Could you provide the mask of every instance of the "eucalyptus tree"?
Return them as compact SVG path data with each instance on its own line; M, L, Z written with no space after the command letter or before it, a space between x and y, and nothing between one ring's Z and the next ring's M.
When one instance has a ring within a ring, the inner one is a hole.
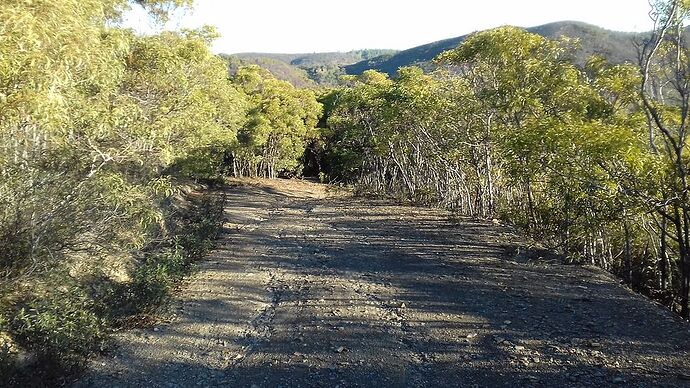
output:
M219 170L224 149L236 145L236 133L245 120L247 104L244 96L228 80L225 65L208 50L213 33L208 29L141 37L117 27L117 20L130 3L124 0L6 1L0 2L0 247L0 333L9 333L25 347L53 359L95 348L102 335L102 318L94 308L90 278L104 279L119 271L126 280L146 261L141 258L157 244L174 244L170 221L170 196L178 190L178 180ZM191 3L186 0L137 0L162 20L169 8ZM97 282L100 290L109 283Z
M632 286L660 298L687 317L690 286L690 217L688 201L687 126L690 92L687 76L690 72L685 27L688 14L687 1L659 1L655 3L657 27L641 52L641 72L633 65L612 65L595 56L582 69L575 65L571 55L578 42L565 39L549 40L515 27L503 27L475 34L456 48L436 58L440 68L426 75L418 68L404 68L392 79L373 71L346 79L346 87L330 93L327 126L323 133L332 175L355 182L368 191L422 203L450 207L469 215L501 218L525 228L574 260L600 266L622 276Z
M479 209L468 193L471 183L465 167L465 160L458 151L467 143L461 128L467 124L467 116L474 106L472 97L466 84L448 78L444 72L424 74L421 68L409 67L400 69L386 97L387 103L382 112L382 128L378 134L386 148L385 156L389 163L387 178L391 190L395 191L416 202L428 204L438 204L449 207L465 207L477 215L487 215L478 213L485 209Z
M438 58L438 62L452 64L469 83L481 105L476 122L482 126L484 134L485 151L483 156L488 167L491 163L492 151L501 153L502 167L506 172L514 191L525 197L510 203L509 207L520 207L519 203L526 203L524 223L533 226L540 222L536 195L539 183L545 179L544 172L549 161L547 155L553 155L557 144L549 144L550 140L560 138L549 134L563 129L584 116L587 101L580 73L569 60L568 42L549 40L515 27L502 27L473 35L457 48L444 53ZM486 168L488 187L495 188L490 168Z
M644 200L663 219L659 224L662 235L671 240L677 248L680 273L679 281L681 317L690 318L690 203L688 175L688 132L690 104L690 48L687 41L686 29L690 12L690 2L678 0L654 1L652 15L655 25L653 32L640 51L640 93L649 124L649 149L656 157L651 166L659 173L653 182L629 182L627 189Z
M287 82L276 79L266 71L256 66L240 67L232 78L232 82L246 95L249 105L247 121L238 134L238 143L233 152L233 168L236 175L266 176L272 178L282 171L299 172L299 162L310 139L317 135L315 128L323 108L312 90L297 89Z
M393 84L387 75L373 70L367 70L362 75L345 77L346 87L335 92L332 98L335 102L326 121L327 128L323 135L327 140L326 157L333 171L332 178L361 183L366 189L376 192L387 192L386 179L388 164L384 156L386 144L382 142L381 134L384 129L384 113L388 103L388 96Z

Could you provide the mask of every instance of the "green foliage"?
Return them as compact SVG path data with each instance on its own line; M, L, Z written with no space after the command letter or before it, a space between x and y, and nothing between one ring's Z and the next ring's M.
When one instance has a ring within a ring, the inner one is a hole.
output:
M103 291L100 299L104 301L101 306L101 312L115 321L121 321L134 314L153 314L166 301L174 287L193 267L193 263L203 257L213 248L221 226L224 201L224 197L214 194L207 194L195 199L190 199L189 205L165 216L169 237L147 247L143 252L140 263L133 272L131 280L125 283L115 284Z
M40 362L65 368L72 368L80 366L85 360L86 356L102 346L106 337L105 322L94 313L94 304L80 288L74 285L67 285L59 287L42 297L30 300L15 313L9 325L15 339L28 350L35 352Z
M304 167L322 180L356 183L359 191L427 205L444 206L468 215L489 218L498 217L524 228L573 260L597 265L622 275L629 283L688 313L690 261L687 238L689 207L687 169L688 53L678 34L688 16L682 2L657 2L658 25L676 29L651 35L659 44L641 53L649 60L643 72L629 65L612 65L595 56L582 69L573 62L578 45L569 39L549 40L543 37L568 26L543 26L542 36L509 26L463 37L464 44L439 56L431 73L416 67L401 67L393 78L373 70L341 78L343 61L356 57L384 65L409 56L411 51L386 59L390 51L279 57L315 79L342 87L321 92L298 89L257 66L237 66L228 80L227 61L212 55L208 47L217 34L211 27L139 37L113 23L131 3L125 0L5 1L0 4L0 247L0 332L51 365L67 368L79 365L89 353L100 348L110 325L126 321L131 314L151 314L164 302L174 286L212 246L221 226L223 198L204 195L200 201L185 200L181 184L192 179L219 179L225 174L256 176L299 175ZM137 0L162 22L171 8L191 5L189 0ZM11 352L0 349L0 371L10 370ZM421 49L428 56L440 52L446 43Z
M622 188L646 207L652 213L660 231L660 263L662 286L676 279L673 290L677 292L679 310L683 318L690 320L690 237L688 231L690 227L690 184L687 173L690 162L687 151L688 137L687 131L690 100L689 64L690 50L687 39L687 30L690 13L687 1L653 1L651 15L655 22L655 29L640 50L641 75L640 104L648 122L647 163L637 163L630 169L619 174ZM649 174L641 176L633 174L641 167ZM669 255L669 247L676 258L671 266ZM644 165L657 167L652 169ZM670 245L667 238L673 241ZM672 308L677 305L671 302Z
M322 131L327 172L330 177L356 183L361 192L387 195L403 200L452 208L463 214L503 220L521 227L574 261L598 265L622 276L629 284L651 295L662 296L671 308L677 308L668 295L687 293L682 285L685 258L681 218L665 211L672 205L680 215L687 206L683 168L689 159L676 157L684 152L667 152L681 142L685 92L665 87L654 93L656 99L643 103L639 93L642 80L638 67L609 63L601 57L592 57L583 69L576 66L574 52L578 45L567 39L551 40L515 27L503 27L467 36L461 45L437 57L437 71L425 74L418 68L401 68L394 79L373 71L346 78L349 87L323 95L327 128ZM673 44L663 41L649 76L660 86L663 80L679 79L677 58L685 64L686 51L673 50ZM671 130L654 134L647 123L660 123Z
M329 111L327 124L329 129L322 133L329 147L327 151L327 157L333 177L347 181L355 181L366 169L369 156L375 153L376 143L376 134L381 124L376 120L382 113L385 97L392 84L386 75L373 71L369 71L357 77L350 77L351 87L324 97L327 106Z
M149 13L153 16L160 22L164 22L168 20L169 12L173 9L180 7L191 7L193 3L193 0L134 0L134 2L142 6L149 11Z
M293 66L276 58L260 56L233 56L226 57L230 73L235 74L240 67L244 67L254 65L258 66L267 71L277 79L289 82L293 86L299 88L313 88L317 86L316 81L308 70Z
M118 295L119 303L127 307L127 313L135 312L140 313L153 313L165 301L174 285L186 274L189 264L188 259L183 253L183 248L177 244L170 248L147 257L142 265L138 267L133 276L132 282L125 289L125 295Z
M192 210L186 212L179 218L180 220L175 227L177 237L177 244L181 246L189 260L196 260L201 258L212 248L221 228L225 200L223 195L205 195L195 201Z
M1 329L22 347L46 360L43 366L70 367L99 347L107 327L104 320L127 304L142 306L128 311L151 311L195 259L207 252L218 228L218 206L195 208L206 213L202 216L180 215L174 204L179 201L180 183L192 178L217 178L223 171L226 151L237 146L237 132L245 123L249 105L245 95L229 82L225 62L208 50L215 33L211 28L139 37L113 23L130 3L124 0L9 1L0 3L0 145L0 290L0 312L7 324ZM191 5L187 0L137 1L162 20L173 7ZM101 295L134 295L104 307ZM135 263L132 257L147 257Z
M308 87L341 85L341 76L345 74L344 68L359 61L379 60L381 56L390 56L398 52L394 50L366 49L346 52L339 52L304 54L284 54L252 53L236 54L226 57L230 64L231 69L252 64L257 65L269 71L275 78L289 82L294 86L300 88Z
M308 141L316 135L315 128L323 107L317 102L313 91L296 89L287 82L275 79L266 71L256 66L240 67L232 80L247 97L250 107L247 123L238 131L238 146L234 151L233 158L235 175L242 175L275 177L279 173L285 171L298 173L299 162Z

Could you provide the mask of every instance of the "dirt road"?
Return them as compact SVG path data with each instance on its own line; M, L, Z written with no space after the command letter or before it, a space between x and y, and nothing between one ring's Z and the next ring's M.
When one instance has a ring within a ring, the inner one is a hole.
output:
M520 240L505 227L469 220L450 221L446 212L346 198L327 198L322 186L298 182L267 181L228 188L226 231L218 249L183 286L171 322L118 335L116 350L92 362L88 374L74 386L237 387L320 387L563 386L690 386L690 326L641 296L634 294L599 269L526 261L535 255L520 248Z

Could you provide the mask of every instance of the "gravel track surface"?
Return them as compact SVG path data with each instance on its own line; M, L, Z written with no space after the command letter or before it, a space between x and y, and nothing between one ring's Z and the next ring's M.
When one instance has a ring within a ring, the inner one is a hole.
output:
M453 220L443 210L397 206L384 202L329 195L324 186L298 181L254 181L232 183L227 190L226 229L218 248L181 287L170 318L153 327L128 331L117 335L114 350L91 362L88 371L75 387L414 387L491 387L690 386L690 326L661 307L620 285L617 280L599 269L544 262L505 226L467 219Z

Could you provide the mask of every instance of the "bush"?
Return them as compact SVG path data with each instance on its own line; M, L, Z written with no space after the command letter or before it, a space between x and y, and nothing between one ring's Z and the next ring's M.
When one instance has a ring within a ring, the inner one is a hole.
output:
M202 210L192 212L186 216L186 222L181 228L184 232L180 233L178 241L181 246L190 260L197 260L206 254L213 246L221 227L220 221L222 218L224 199L223 197L203 196L194 207Z
M111 301L107 303L110 309L110 315L115 319L134 314L147 314L154 313L167 299L172 289L190 270L194 261L200 259L212 248L220 230L220 221L222 217L224 198L211 195L205 195L194 201L190 209L179 214L171 222L172 228L171 233L174 237L163 246L151 250L133 274L132 281L113 290Z
M134 274L132 282L124 290L125 294L120 303L127 307L128 313L151 313L165 301L176 281L179 281L185 273L189 265L184 255L182 249L179 245L175 245L174 247L166 252L152 255L147 259L143 265L138 268Z
M131 274L130 282L116 282L96 269L87 276L69 276L67 267L53 267L50 273L43 273L31 280L31 289L15 290L13 294L0 290L0 330L0 386L62 385L64 376L79 371L90 354L103 349L110 327L147 322L168 299L173 288L191 269L194 261L199 259L211 249L220 229L224 198L214 194L207 195L190 195L177 207L167 203L164 213L166 221L167 233L139 250L142 258ZM13 348L3 347L2 336L4 332L11 341ZM29 362L15 362L20 358ZM23 353L17 359L17 350Z
M14 339L25 349L34 353L38 361L50 366L63 369L73 369L82 365L87 355L101 348L106 338L105 321L97 316L93 309L93 302L79 289L74 287L66 290L58 289L42 297L35 297L25 303L14 315L9 323Z
M11 373L15 363L15 358L11 346L9 337L5 334L8 328L8 321L4 314L0 312L0 385L4 383L4 379Z

